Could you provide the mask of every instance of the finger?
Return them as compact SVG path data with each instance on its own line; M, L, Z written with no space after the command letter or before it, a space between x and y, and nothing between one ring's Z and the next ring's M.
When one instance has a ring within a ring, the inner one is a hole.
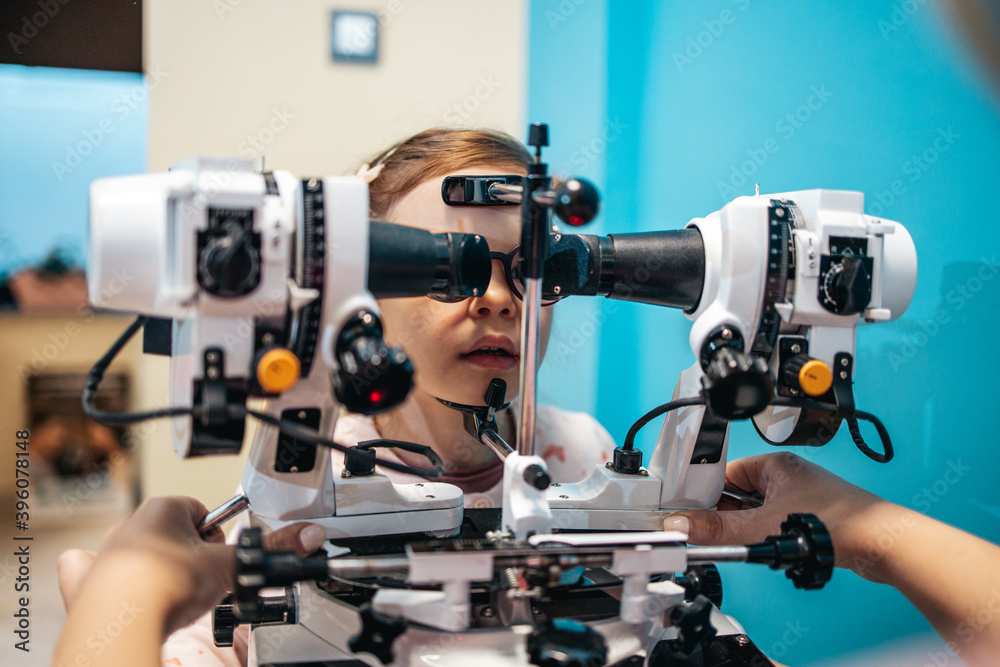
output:
M193 526L196 528L208 513L208 510L203 503L192 497L180 496L173 496L164 498L172 507L176 507L177 511L182 512L189 517Z
M226 540L224 532L220 526L214 526L208 534L201 534L201 536L206 542L220 544L224 544Z
M763 473L769 457L774 455L768 454L732 460L727 464L725 478L732 485L749 492L757 492L764 493L766 489L766 480Z
M234 589L236 565L235 549L232 545L202 544L198 556L197 582L193 596L188 596L172 605L166 623L168 635L169 634L193 622L207 610L221 601L226 594Z
M264 544L265 548L274 550L293 551L300 556L305 556L319 549L327 539L325 529L318 525L307 523L297 523L280 529L264 536Z
M79 549L70 549L60 555L57 561L57 574L60 591L67 614L74 604L95 558L96 553Z
M677 513L665 519L665 529L682 530L685 522L689 543L705 545L735 545L758 542L774 532L770 515L761 512L759 508L745 510L733 511L696 510Z

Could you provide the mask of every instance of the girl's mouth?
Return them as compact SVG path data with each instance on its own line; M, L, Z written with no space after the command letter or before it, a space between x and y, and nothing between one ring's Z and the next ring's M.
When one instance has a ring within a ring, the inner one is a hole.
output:
M485 346L462 355L461 358L473 365L483 368L493 370L509 370L519 365L519 357L510 353L506 350L495 347Z

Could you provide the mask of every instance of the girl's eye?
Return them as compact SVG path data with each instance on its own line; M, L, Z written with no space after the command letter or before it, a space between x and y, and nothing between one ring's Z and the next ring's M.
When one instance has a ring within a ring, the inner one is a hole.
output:
M450 295L428 294L427 297L439 302L444 303L458 303L468 298L469 297L458 295L452 296Z

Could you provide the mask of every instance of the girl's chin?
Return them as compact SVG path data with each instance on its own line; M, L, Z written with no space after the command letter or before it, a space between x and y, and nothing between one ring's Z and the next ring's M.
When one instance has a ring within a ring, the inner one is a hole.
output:
M485 405L485 397L489 384L489 380L479 385L478 383L474 386L470 383L462 387L452 387L434 397L440 400L463 405L480 406ZM517 381L514 379L513 383L508 380L504 400L505 404L511 402L517 395Z

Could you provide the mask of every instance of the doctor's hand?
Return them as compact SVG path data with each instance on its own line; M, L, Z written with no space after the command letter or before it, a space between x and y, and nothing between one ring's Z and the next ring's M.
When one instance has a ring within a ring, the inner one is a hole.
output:
M851 568L857 564L856 573L873 580L881 580L873 564L864 557L883 532L895 522L902 522L905 516L915 519L916 513L893 504L840 478L827 470L792 453L779 452L730 461L726 470L727 483L751 493L758 492L764 496L763 506L748 509L731 499L724 497L718 504L719 510L687 511L678 513L664 520L664 529L689 532L689 542L703 545L746 544L761 541L768 536L781 534L780 525L791 513L804 512L815 514L825 524L833 539L836 567Z

